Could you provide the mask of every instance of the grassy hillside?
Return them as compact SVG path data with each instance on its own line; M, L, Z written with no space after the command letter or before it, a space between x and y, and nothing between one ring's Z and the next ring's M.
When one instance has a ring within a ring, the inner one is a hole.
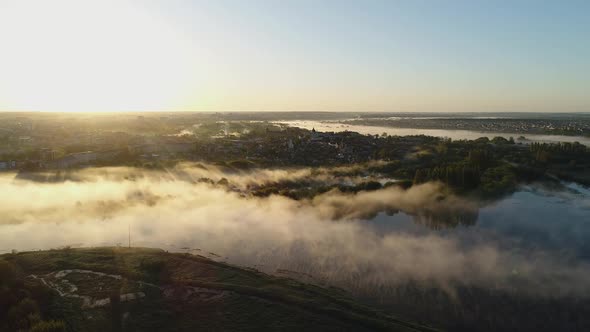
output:
M257 331L265 330L288 331L435 331L430 328L398 319L354 302L342 290L305 284L289 279L272 276L253 270L240 268L199 256L167 253L156 249L132 248L89 248L56 250L0 255L0 330L49 331Z

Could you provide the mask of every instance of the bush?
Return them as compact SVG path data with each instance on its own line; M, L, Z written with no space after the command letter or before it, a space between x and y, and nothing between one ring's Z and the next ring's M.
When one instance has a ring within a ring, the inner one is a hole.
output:
M502 166L500 167L490 168L486 170L483 174L481 178L482 188L486 194L497 195L505 194L515 190L517 185L516 176L512 169L507 166Z
M159 282L164 282L170 280L170 275L165 259L158 259L144 258L140 263L139 269L146 273L149 280Z
M33 326L30 330L30 332L65 332L66 330L65 323L62 321L49 320L51 321L41 321Z
M25 298L17 304L11 307L8 312L7 317L7 322L12 326L18 329L27 329L30 325L30 318L38 316L39 310L36 302L28 298Z
M236 160L229 162L229 166L236 169L248 169L253 168L255 167L255 163L252 162L247 160Z
M16 282L17 278L17 271L14 265L10 263L3 260L0 260L0 286L12 287L11 286Z

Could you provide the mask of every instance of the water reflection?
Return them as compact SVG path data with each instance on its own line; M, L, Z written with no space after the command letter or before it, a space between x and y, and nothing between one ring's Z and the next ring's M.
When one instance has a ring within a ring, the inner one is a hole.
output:
M539 250L557 253L567 259L590 261L590 189L574 184L568 184L564 191L551 191L534 186L524 187L519 191L508 197L483 207L477 211L462 209L451 209L435 211L425 211L412 215L401 212L396 214L381 213L375 218L368 221L381 234L395 233L432 234L460 239L464 245L477 239L495 243L500 247L526 251Z
M590 237L588 221L589 201L587 192L571 187L567 191L551 192L535 187L530 187L494 204L481 207L457 196L440 199L440 188L433 184L416 186L406 191L394 187L347 195L332 190L311 200L297 201L281 196L249 197L223 187L191 181L203 176L202 172L211 172L207 177L212 178L215 173L194 166L178 173L150 171L124 168L83 170L76 173L76 181L42 182L0 177L0 190L8 193L0 203L0 249L19 250L44 249L81 243L87 246L127 244L129 227L132 231L132 245L156 247L202 254L232 263L254 267L272 273L280 269L313 276L322 283L342 286L357 293L379 295L383 289L391 289L412 282L453 290L457 285L552 294L590 293L587 241ZM245 188L253 180L301 177L310 177L306 172L266 171L262 173L233 174L229 181ZM385 211L370 219L375 211Z
M478 211L468 210L455 210L447 209L443 211L423 211L414 216L414 222L436 230L451 228L455 228L458 226L471 226L476 224L478 217Z
M414 213L409 214L399 210L390 210L380 213L376 213L374 217L369 220L374 223L386 223L391 222L396 223L398 219L410 220L414 223L432 230L436 230L453 229L460 226L472 226L476 224L478 219L479 213L478 209L470 208L446 207L448 208L440 208L435 210L426 208L420 210Z

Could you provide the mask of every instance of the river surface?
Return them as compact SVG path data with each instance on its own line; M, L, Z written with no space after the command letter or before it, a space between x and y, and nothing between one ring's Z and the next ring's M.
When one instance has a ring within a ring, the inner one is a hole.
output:
M461 244L467 245L474 241L491 243L506 250L517 251L539 251L556 253L559 257L590 262L590 190L575 184L569 184L566 190L554 192L528 186L508 197L480 208L476 219L464 224L450 225L441 220L424 220L401 212L390 217L383 213L370 221L370 225L380 234L387 234L392 232L423 235L434 234L444 237L453 237L459 239Z
M492 138L498 136L506 138L512 137L516 140L519 134L509 133L483 132L464 130L426 129L401 128L378 126L353 125L337 122L321 121L295 120L293 121L284 121L276 122L292 126L310 130L314 128L319 131L326 132L334 132L351 131L363 134L378 135L385 133L389 135L405 136L410 135L423 135L439 137L447 137L457 141L462 139L473 140L482 137ZM551 135L535 135L531 134L525 136L527 140L522 143L533 142L578 142L585 145L590 145L590 138L577 136Z
M494 202L482 202L462 197L447 197L441 204L438 186L432 183L415 186L407 190L392 187L351 195L329 192L316 196L312 201L296 201L280 196L261 198L245 196L240 192L191 180L206 176L213 179L214 170L195 167L174 173L128 168L105 168L78 170L63 181L43 181L24 178L8 173L0 173L0 192L5 194L0 202L0 249L4 252L47 249L65 247L114 246L155 247L174 252L184 252L317 284L341 287L360 300L412 319L432 322L451 331L535 330L541 319L547 331L562 330L585 331L590 298L590 190L575 184L566 184L556 191L537 184L523 187L514 194ZM260 182L316 176L304 170L263 170L256 173L217 174L244 188L253 180ZM485 330L479 322L487 320L495 322ZM361 209L373 213L353 214ZM586 302L572 302L573 298Z
M495 202L486 204L480 208L474 219L457 224L449 224L435 217L427 220L401 212L391 215L381 213L373 219L356 221L357 225L374 235L384 235L392 233L432 234L448 237L490 236L490 240L508 243L524 248L543 248L549 250L569 251L581 259L590 260L590 189L574 184L569 184L564 191L550 191L531 186L526 186L510 196ZM128 237L127 224L118 224L117 214L104 217L79 220L45 219L41 222L27 217L26 212L21 221L0 223L0 243L2 251L50 249L68 245L79 245L86 246L127 244ZM131 224L142 231L133 234L133 244L152 246L163 246L169 249L185 247L195 248L200 246L207 249L200 241L202 234L192 234L190 224L161 220L164 216L147 216L142 221L142 216L120 212L122 217L131 217ZM211 236L221 236L212 230ZM227 256L231 256L231 252L222 252ZM196 237L195 241L190 240L191 235ZM213 245L214 249L220 250L219 246ZM170 228L174 230L174 234L169 233ZM60 208L51 206L49 210Z
M479 258L468 256L491 250L493 265L508 264L509 272L533 258L546 257L530 270L547 269L548 261L566 270L572 264L590 263L590 190L574 184L556 192L530 186L494 203L481 204L478 212L456 222L429 217L414 216L401 211L392 215L381 213L369 220L326 220L321 218L321 206L310 207L281 197L266 199L247 199L219 190L213 190L180 181L156 182L122 181L48 183L43 184L5 179L0 184L3 192L13 192L9 198L0 203L0 248L3 252L47 249L65 246L99 246L128 245L164 248L171 251L190 252L237 264L256 267L269 272L279 269L287 269L328 279L339 279L338 274L351 276L363 269L385 272L377 278L383 283L391 279L390 273L411 278L423 275L411 269L416 260L425 265L433 264L430 257L444 252L445 258L459 264L456 268L483 269L483 275L490 266L477 266ZM442 266L428 272L433 279L444 273L443 278L452 278L452 274ZM389 257L402 254L397 260Z

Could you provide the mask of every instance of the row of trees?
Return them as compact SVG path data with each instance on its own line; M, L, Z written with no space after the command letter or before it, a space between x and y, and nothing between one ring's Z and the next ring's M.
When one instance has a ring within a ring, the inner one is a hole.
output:
M414 184L424 183L431 181L440 181L450 186L466 189L471 189L475 188L479 185L481 173L479 167L464 163L456 163L454 164L442 165L429 168L421 168L416 170L414 178Z
M570 162L579 159L584 160L590 160L590 151L586 146L576 142L572 143L566 142L560 143L531 143L529 148L535 161L542 163L546 163L554 161L557 162Z
M488 195L500 195L509 192L515 188L517 183L515 168L504 162L500 161L500 156L498 156L490 146L479 146L481 147L469 150L464 158L453 162L444 162L428 167L417 168L414 174L413 184L417 184L432 181L440 181L457 190L470 190L479 189L481 193Z
M547 143L540 143L536 142L530 144L529 147L531 152L545 151L549 152L560 153L588 153L589 151L588 147L577 142L569 143L571 142Z

